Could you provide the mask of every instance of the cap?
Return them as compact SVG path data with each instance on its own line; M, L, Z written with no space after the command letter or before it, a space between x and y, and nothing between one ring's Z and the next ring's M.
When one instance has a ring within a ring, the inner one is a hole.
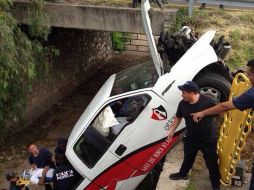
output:
M192 81L188 81L182 85L178 86L178 88L182 91L184 91L197 92L199 89L198 85L194 82Z
M6 174L6 178L8 181L17 175L15 174L17 173L11 172L10 172Z

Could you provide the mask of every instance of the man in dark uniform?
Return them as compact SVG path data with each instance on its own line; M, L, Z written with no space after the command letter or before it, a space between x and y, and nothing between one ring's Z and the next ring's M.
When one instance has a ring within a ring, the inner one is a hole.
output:
M227 101L219 104L209 109L204 110L193 114L193 120L198 123L201 122L203 117L211 115L225 112L230 110L237 109L241 110L250 109L250 108L254 110L254 59L248 61L247 65L248 67L247 75L252 85L252 88L251 88L239 96L232 100ZM254 168L253 166L252 172L252 176L249 190L254 190Z
M66 158L67 157L63 154L57 154L55 155L56 163L56 168L53 175L53 190L71 190L75 188L78 182L81 178L81 177L77 171L73 168Z
M188 81L183 85L177 87L182 91L182 95L183 99L179 104L177 110L173 123L169 131L168 138L172 137L176 128L177 128L183 117L185 120L187 130L186 134L186 138L184 142L184 159L179 172L170 175L169 178L173 180L184 179L184 180L188 179L188 174L193 165L196 156L199 150L203 153L206 165L209 171L211 183L214 190L220 190L220 178L218 166L218 158L216 150L217 139L216 136L215 118L213 116L205 117L203 121L198 123L194 122L191 113L211 107L215 105L215 101L208 97L204 95L198 93L198 88L197 84L192 81Z
M56 155L57 154L65 154L67 144L68 140L67 139L63 137L59 137L57 141L57 146L54 151Z

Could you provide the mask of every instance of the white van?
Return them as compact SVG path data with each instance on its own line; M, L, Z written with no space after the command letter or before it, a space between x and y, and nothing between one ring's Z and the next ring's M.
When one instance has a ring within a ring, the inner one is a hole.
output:
M143 0L141 9L143 22L149 45L152 60L146 62L135 66L116 74L112 75L101 88L80 118L76 124L68 140L66 155L69 161L81 175L83 177L79 184L76 185L76 189L83 190L111 189L132 190L136 188L140 183L153 169L156 165L174 145L180 138L185 126L183 122L178 128L172 139L167 140L167 133L170 127L174 117L178 103L181 99L181 93L177 86L181 85L187 81L192 80L196 81L201 87L201 92L212 95L218 99L226 98L230 86L229 75L227 69L220 60L214 49L210 44L215 35L215 31L209 31L199 38L181 58L172 66L168 72L164 72L164 68L153 37L148 13L150 5L148 0Z

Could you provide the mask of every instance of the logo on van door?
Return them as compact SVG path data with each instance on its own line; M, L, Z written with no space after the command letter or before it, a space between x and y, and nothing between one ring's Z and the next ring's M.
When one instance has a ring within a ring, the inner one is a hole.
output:
M152 109L152 114L151 118L155 120L166 120L167 118L167 113L165 109L161 104L159 107Z

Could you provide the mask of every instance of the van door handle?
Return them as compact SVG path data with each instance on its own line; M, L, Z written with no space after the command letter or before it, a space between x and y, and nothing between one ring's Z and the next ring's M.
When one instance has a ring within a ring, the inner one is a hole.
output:
M121 156L127 149L127 147L121 144L122 145L118 145L120 146L116 149L115 153L119 156Z

